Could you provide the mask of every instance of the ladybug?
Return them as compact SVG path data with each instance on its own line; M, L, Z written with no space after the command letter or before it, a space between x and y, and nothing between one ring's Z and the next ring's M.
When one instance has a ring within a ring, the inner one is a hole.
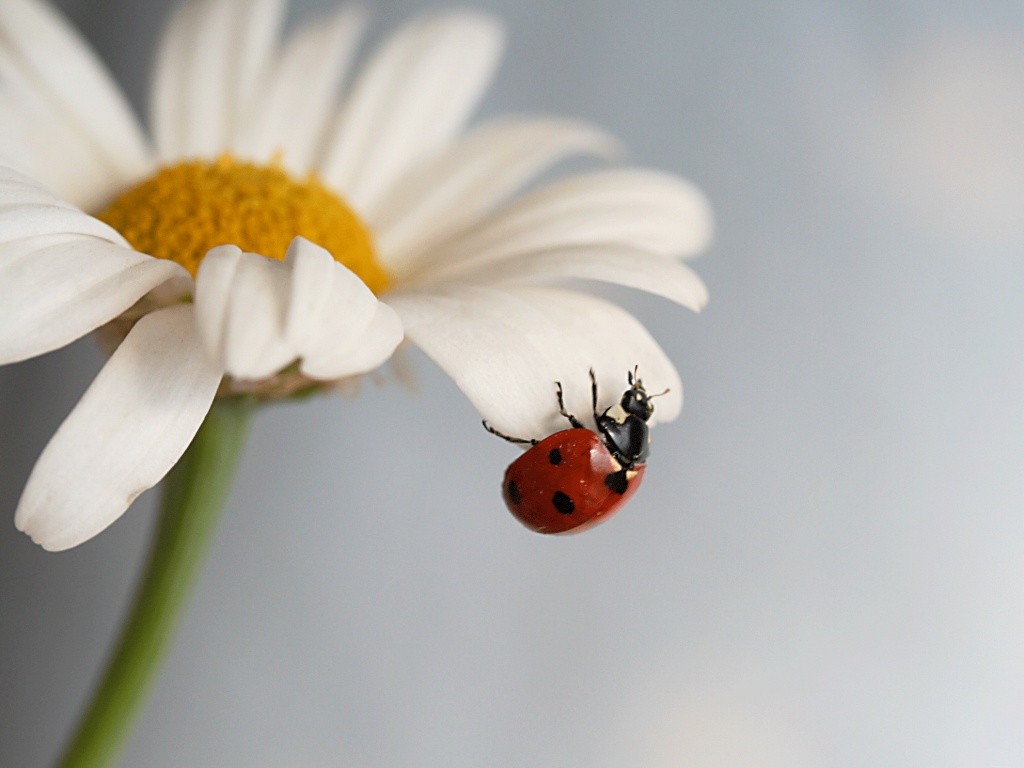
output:
M598 430L590 430L565 408L561 382L555 382L559 411L573 426L541 440L516 438L503 434L484 421L484 428L507 441L533 446L507 468L503 482L503 497L511 513L530 530L550 534L579 533L613 516L636 491L643 477L650 446L648 422L655 408L650 399L661 395L649 395L635 371L626 373L629 386L617 404L599 413L596 375L590 369L593 416Z

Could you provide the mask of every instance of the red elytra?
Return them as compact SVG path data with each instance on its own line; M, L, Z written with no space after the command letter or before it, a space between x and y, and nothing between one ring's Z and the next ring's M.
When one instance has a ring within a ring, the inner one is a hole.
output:
M613 516L629 499L641 484L645 469L644 464L635 464L631 469L623 470L596 432L585 428L573 428L556 433L534 445L508 467L503 482L503 496L510 511L526 527L539 533L558 534L582 532Z

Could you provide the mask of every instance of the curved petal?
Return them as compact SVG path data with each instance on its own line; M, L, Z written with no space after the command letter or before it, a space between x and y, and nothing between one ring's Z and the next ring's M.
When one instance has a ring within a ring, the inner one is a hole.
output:
M670 421L678 415L682 402L682 385L671 362L639 321L614 304L585 294L537 286L452 286L430 293L409 293L388 298L404 323L406 335L452 377L485 419L507 435L538 439L566 426L555 401L555 381L563 382L568 409L587 422L591 411L588 371L593 366L598 376L601 410L616 402L626 387L626 373L637 366L650 391L671 390L658 401L651 423Z
M290 271L284 263L255 254L243 252L235 246L221 246L211 250L204 259L197 274L195 296L195 310L200 334L208 353L229 375L245 380L261 379L279 371L296 357L284 339L283 331L290 287Z
M703 193L689 182L669 174L647 170L621 169L581 175L558 182L529 194L479 226L439 248L417 268L417 274L446 265L465 265L495 262L512 255L576 245L617 244L640 248L669 257L692 255L708 244L712 229L711 210Z
M0 80L9 82L0 101L4 116L0 122L23 140L19 150L31 153L28 165L41 172L41 176L85 208L104 203L117 189L149 172L154 162L142 131L127 102L105 67L79 36L51 7L36 0L4 0L0 5ZM89 190L75 188L65 189L61 182L71 171L88 174ZM58 133L70 144L54 145L31 141L32 129L56 139Z
M242 134L232 148L244 157L265 161L280 153L283 166L296 175L303 174L310 168L323 141L329 120L334 111L337 91L347 72L366 23L367 15L360 7L345 6L331 16L308 23L289 37L268 75L262 96L255 102L250 121L242 129Z
M10 242L29 237L52 235L88 235L127 248L128 244L118 232L104 223L84 213L61 199L32 179L7 166L0 165L0 249Z
M301 362L300 370L312 379L333 380L366 373L379 367L391 357L404 336L401 320L393 308L382 302L378 302L373 315L361 336L348 345L322 350L320 356L309 356Z
M105 224L73 208L61 206L42 204L33 201L28 203L0 203L0 231L4 242L12 242L22 238L53 234L89 235L110 242L114 238L109 234L113 231Z
M187 277L187 273L173 262L155 259L132 250L114 229L67 204L29 178L0 165L0 364L21 360L59 348L119 315L147 292L176 277Z
M600 281L637 289L669 299L696 312L701 311L708 301L708 291L700 277L685 264L644 251L620 246L577 246L510 257L496 264L488 264L460 272L457 276L458 281L480 284L513 283L538 283L572 278ZM442 275L436 275L437 283L447 279Z
M157 311L140 319L44 449L32 472L15 515L15 525L46 549L56 551L73 547L98 534L123 514L137 496L160 481L183 454L210 408L222 374L210 363L198 339L191 306L181 305Z
M300 370L311 378L327 380L364 373L377 367L388 359L403 337L401 323L393 310L380 302L365 284L345 266L335 261L327 251L302 238L296 238L289 249L288 260L292 267L292 287L285 332L290 347L301 360Z
M535 176L561 159L578 154L591 154L610 158L621 150L615 139L600 129L584 122L538 117L520 117L497 120L479 127L434 158L401 177L365 217L375 233L381 258L393 273L398 272L448 237L479 220Z
M503 47L503 32L499 23L489 15L470 11L454 11L422 18L400 29L377 50L341 111L338 126L330 139L320 172L327 183L342 191L358 210L370 210L378 196L413 163L444 146L461 129L489 83Z
M23 360L63 347L121 314L152 289L173 278L188 274L174 262L154 258L94 237L82 236L50 235L25 238L0 244L0 365Z
M224 245L212 249L207 253L200 265L193 295L198 332L211 358L223 365L225 353L225 339L227 322L232 295L232 287L243 253L236 245Z
M151 106L153 131L160 157L165 160L194 156L210 157L230 148L248 119L266 71L283 18L285 0L192 0L178 8L164 36L158 53Z
M268 377L298 359L301 371L312 378L328 380L363 373L385 362L402 339L401 323L392 309L381 304L361 280L322 248L302 238L296 238L290 246L286 263L244 252L232 245L212 249L201 264L196 283L195 306L201 336L211 357L221 363L227 373L240 379L253 380Z

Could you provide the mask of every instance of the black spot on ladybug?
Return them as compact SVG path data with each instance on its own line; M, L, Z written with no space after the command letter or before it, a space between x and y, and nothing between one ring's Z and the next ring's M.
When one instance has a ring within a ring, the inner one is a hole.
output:
M608 474L604 480L606 486L612 491L620 495L624 494L628 487L628 480L626 476L626 470L620 470L620 471Z
M558 448L554 448L549 452L548 457L549 460L552 465L559 465L562 461L562 456Z
M556 491L552 500L555 507L558 512L564 515L569 515L574 511L575 505L571 498L561 491Z
M521 501L521 496L518 487L514 481L510 481L507 487L508 499L514 504L518 505Z

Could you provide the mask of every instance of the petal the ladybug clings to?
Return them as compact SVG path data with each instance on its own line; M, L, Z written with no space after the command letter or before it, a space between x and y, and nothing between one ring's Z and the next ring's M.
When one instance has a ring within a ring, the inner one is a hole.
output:
M503 496L510 511L526 527L539 533L560 534L581 532L613 516L636 491L643 477L650 446L648 421L655 410L651 399L666 393L649 396L635 370L626 374L629 386L618 403L599 413L596 375L591 368L592 409L597 431L589 429L565 408L561 382L555 382L559 411L573 426L541 440L509 437L483 422L488 431L510 442L528 444L532 446L508 467L503 480Z

